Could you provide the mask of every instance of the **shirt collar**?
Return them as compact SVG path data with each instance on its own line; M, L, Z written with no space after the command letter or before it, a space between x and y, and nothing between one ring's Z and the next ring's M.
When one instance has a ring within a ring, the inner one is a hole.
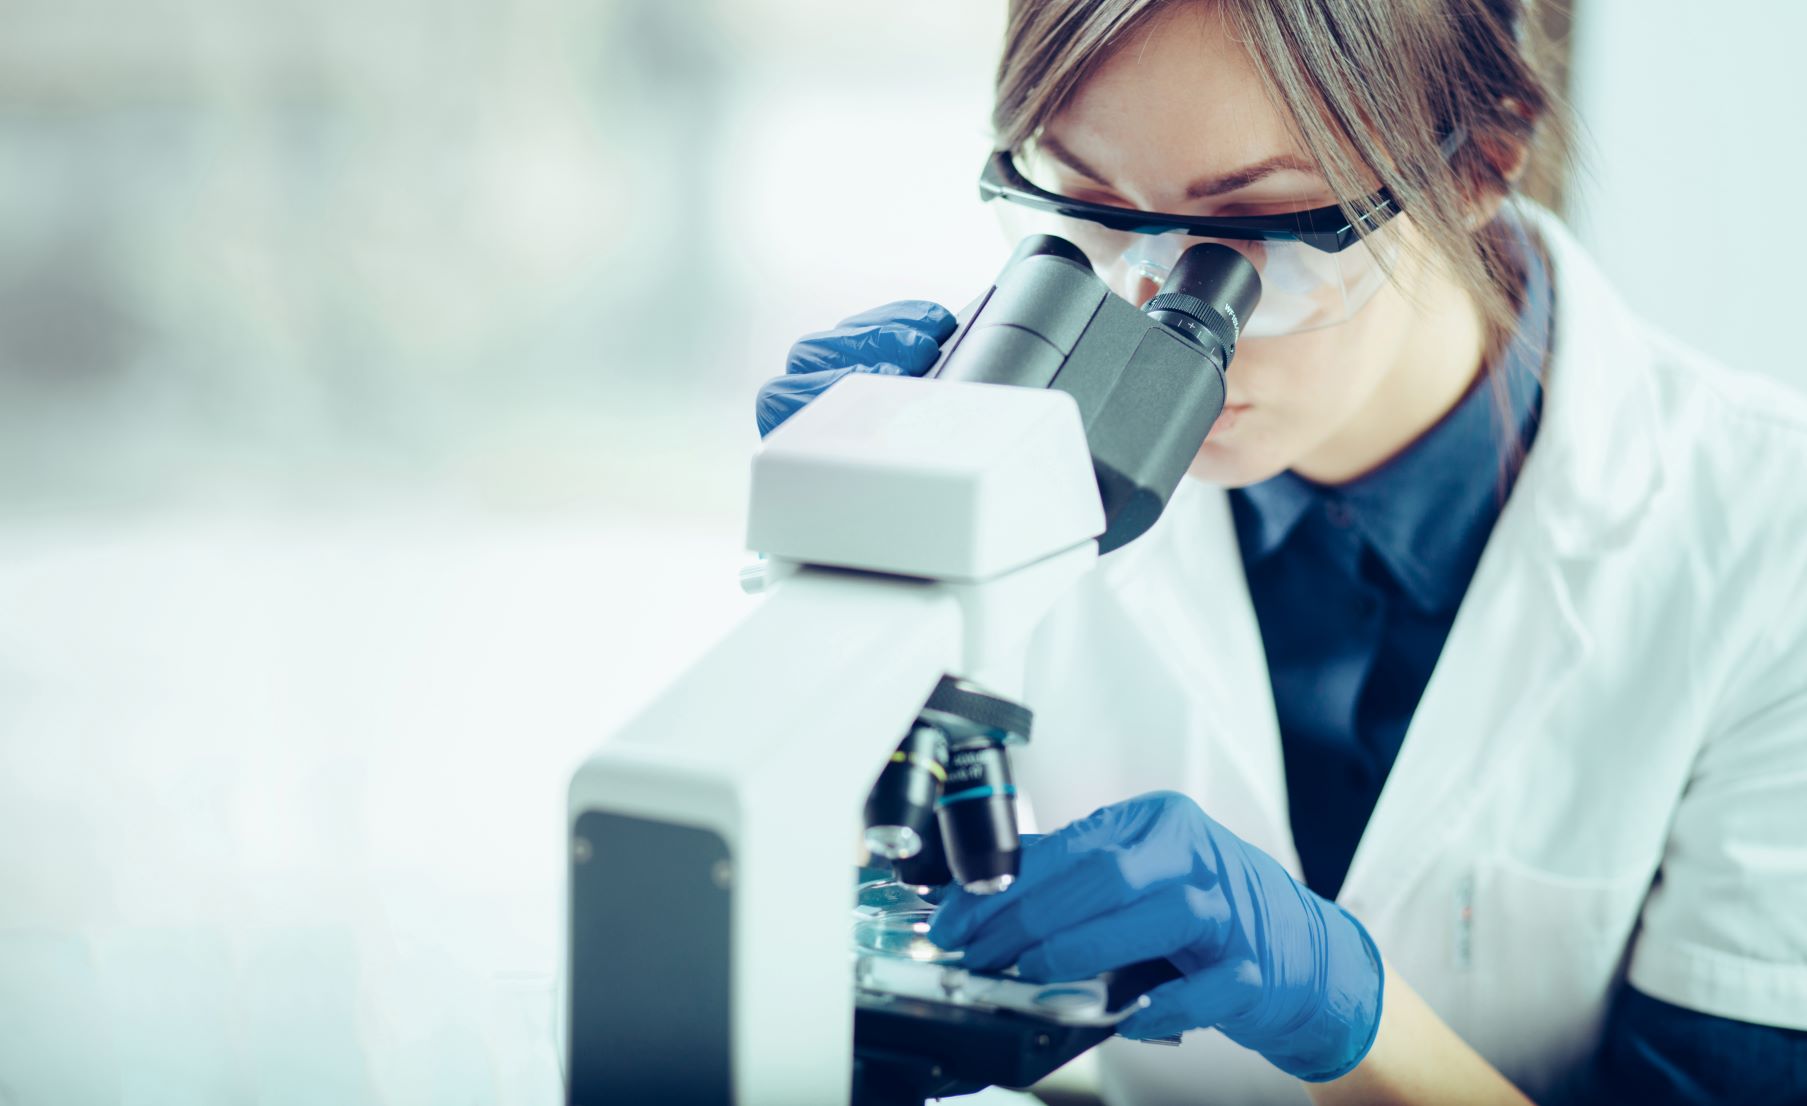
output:
M1459 604L1516 473L1509 466L1528 449L1536 428L1552 325L1552 289L1546 261L1522 220L1508 213L1505 224L1522 248L1525 287L1514 337L1502 353L1498 372L1483 372L1454 408L1408 447L1376 469L1342 486L1318 485L1290 471L1239 491L1237 506L1245 560L1260 561L1280 547L1310 510L1329 511L1347 520L1388 569L1409 600L1426 611L1449 611ZM1510 432L1503 431L1494 378L1505 386Z

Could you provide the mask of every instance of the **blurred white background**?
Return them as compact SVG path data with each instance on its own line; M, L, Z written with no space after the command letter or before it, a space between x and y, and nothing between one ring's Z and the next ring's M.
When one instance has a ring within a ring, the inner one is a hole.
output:
M5 0L0 48L0 886L0 1103L544 1103L561 912L563 788L573 766L609 729L747 608L734 584L753 393L798 334L885 299L924 296L959 307L992 276L1005 250L975 195L1002 2L856 6L824 0L369 0L357 5L278 0ZM1789 318L1799 312L1786 199L1806 167L1790 126L1807 99L1786 45L1807 36L1807 7L1737 0L1703 13L1676 0L1587 0L1576 19L1575 93L1592 144L1572 195L1579 225L1636 306L1708 350L1807 386Z
M1793 188L1807 179L1807 145L1798 138L1807 109L1807 75L1798 46L1807 36L1807 4L1766 0L1726 0L1707 6L1676 0L1576 0L1571 99L1584 127L1580 171L1571 186L1569 220L1628 302L1646 318L1733 366L1769 374L1807 390L1807 358L1793 323L1807 301L1807 275L1793 259L1791 216Z
M550 1025L561 935L564 786L577 762L669 673L747 609L736 582L752 394L800 333L887 298L970 296L1004 256L973 182L988 144L985 97L1001 6L853 6L818 0L435 0L324 4L293 0L6 0L0 59L0 886L0 1103L536 1103L559 1101Z

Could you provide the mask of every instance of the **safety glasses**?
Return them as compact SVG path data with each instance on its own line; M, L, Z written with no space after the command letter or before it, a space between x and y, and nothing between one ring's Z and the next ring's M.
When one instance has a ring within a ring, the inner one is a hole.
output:
M1395 234L1380 232L1400 210L1384 188L1358 203L1360 226L1336 205L1292 212L1234 217L1206 217L1151 212L1073 199L1035 183L1037 179L1051 180L1049 162L1031 146L1020 152L999 151L989 159L979 180L982 201L1002 200L998 212L1012 240L1037 232L1059 235L1083 249L1101 278L1119 294L1138 305L1152 294L1186 249L1203 241L1219 242L1246 255L1261 274L1262 299L1241 333L1244 338L1274 337L1318 329L1346 321L1375 295L1399 249Z

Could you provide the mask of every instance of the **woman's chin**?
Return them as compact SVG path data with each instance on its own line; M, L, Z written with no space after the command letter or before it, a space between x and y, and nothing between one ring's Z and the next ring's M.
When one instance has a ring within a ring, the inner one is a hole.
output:
M1228 488L1240 487L1262 482L1287 468L1286 461L1256 447L1256 443L1237 433L1235 422L1226 427L1220 421L1198 451L1188 468L1188 475L1204 482Z

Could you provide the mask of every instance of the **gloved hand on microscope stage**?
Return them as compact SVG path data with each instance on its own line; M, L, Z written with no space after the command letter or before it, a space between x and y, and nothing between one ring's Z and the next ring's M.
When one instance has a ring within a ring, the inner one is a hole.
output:
M1145 960L1166 957L1183 975L1148 993L1149 1005L1122 1023L1118 1032L1134 1038L1166 1037L1193 1028L1213 1027L1298 1078L1325 1082L1353 1070L1371 1047L1380 1021L1384 975L1378 949L1358 920L1289 877L1278 862L1213 821L1185 794L1156 792L1105 808L1024 846L1019 878L1007 892L985 897L950 888L927 937L938 946L965 950L962 967L993 972L1015 965L1024 978L1047 982L1083 979Z
M952 312L929 301L907 300L883 305L845 318L833 329L806 335L791 347L785 373L766 382L756 398L756 416L762 437L850 372L919 376L928 371L938 358L940 343L950 337L958 325Z

